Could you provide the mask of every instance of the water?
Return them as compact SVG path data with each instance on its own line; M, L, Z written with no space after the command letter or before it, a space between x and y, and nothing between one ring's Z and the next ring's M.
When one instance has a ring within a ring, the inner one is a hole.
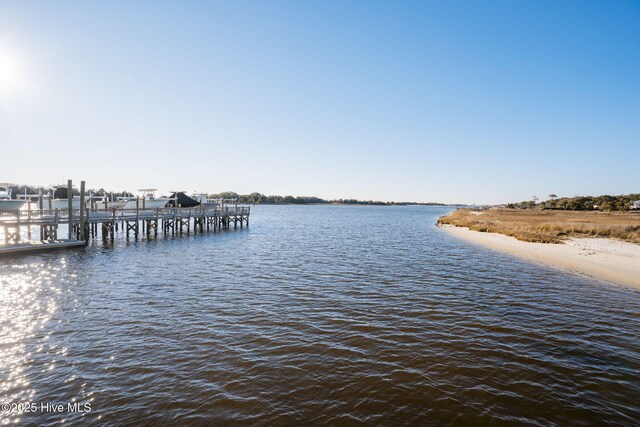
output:
M87 249L0 260L0 402L37 403L36 413L2 413L1 422L93 424L233 423L246 424L434 424L633 425L640 417L640 293L550 269L459 241L434 226L435 219L449 209L424 207L257 206L253 209L250 229L202 235L139 241L117 239L113 248L95 242ZM39 404L90 403L91 412L46 412Z

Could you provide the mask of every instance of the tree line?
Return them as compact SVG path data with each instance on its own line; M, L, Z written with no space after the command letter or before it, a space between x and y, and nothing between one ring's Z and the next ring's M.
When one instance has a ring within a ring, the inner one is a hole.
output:
M515 203L506 204L506 208L519 209L526 209L561 210L590 211L628 211L631 209L633 202L640 200L640 192L633 194L610 196L612 195L590 196L560 197L551 194L549 199L538 203L536 199Z
M325 199L313 196L295 196L266 195L256 192L244 195L233 192L223 192L206 195L208 198L217 199L236 199L241 204L332 204L355 205L444 205L440 203L395 202L388 202L368 200L348 199Z
M368 200L346 199L325 199L313 196L294 196L266 195L256 192L248 194L240 194L230 191L217 193L208 193L207 197L211 199L230 199L237 200L239 204L286 204L299 205L322 204L361 205L434 205L441 206L445 204L439 203L397 202L388 202ZM41 195L53 194L53 190L49 187L22 185L12 186L14 199L18 194ZM125 190L121 191L109 191L102 188L98 189L86 189L86 195L103 196L108 195L114 197L135 197L134 193ZM80 194L79 189L74 187L72 195L77 196Z

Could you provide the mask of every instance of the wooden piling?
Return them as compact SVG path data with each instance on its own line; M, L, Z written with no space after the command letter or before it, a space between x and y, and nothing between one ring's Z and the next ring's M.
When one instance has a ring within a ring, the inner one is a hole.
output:
M85 181L81 181L80 192L80 212L79 216L80 230L80 239L78 240L88 241L88 238L85 227L86 226L85 221Z
M73 231L73 215L72 211L73 203L72 180L68 180L67 187L68 208L67 212L68 220L68 239L72 239Z

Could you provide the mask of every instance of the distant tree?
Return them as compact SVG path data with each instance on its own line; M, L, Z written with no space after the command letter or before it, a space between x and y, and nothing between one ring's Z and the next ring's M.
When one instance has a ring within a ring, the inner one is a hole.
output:
M260 202L262 197L264 197L262 194L255 192L249 195L247 199L247 202L252 203L258 203Z
M551 195L550 193L548 197L553 200L557 198L558 197L557 195L552 193Z
M602 203L598 205L597 205L599 210L606 211L610 211L614 208L613 207L611 203L607 201L606 201Z

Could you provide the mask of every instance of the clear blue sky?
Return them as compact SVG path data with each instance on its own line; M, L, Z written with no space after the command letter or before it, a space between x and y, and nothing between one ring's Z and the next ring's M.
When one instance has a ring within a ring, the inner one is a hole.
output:
M634 1L292 1L165 2L155 1L0 1L0 181L39 184L85 179L89 187L119 190L153 186L163 190L261 192L267 194L316 195L320 197L482 203L496 203L556 195L640 193L640 2Z

